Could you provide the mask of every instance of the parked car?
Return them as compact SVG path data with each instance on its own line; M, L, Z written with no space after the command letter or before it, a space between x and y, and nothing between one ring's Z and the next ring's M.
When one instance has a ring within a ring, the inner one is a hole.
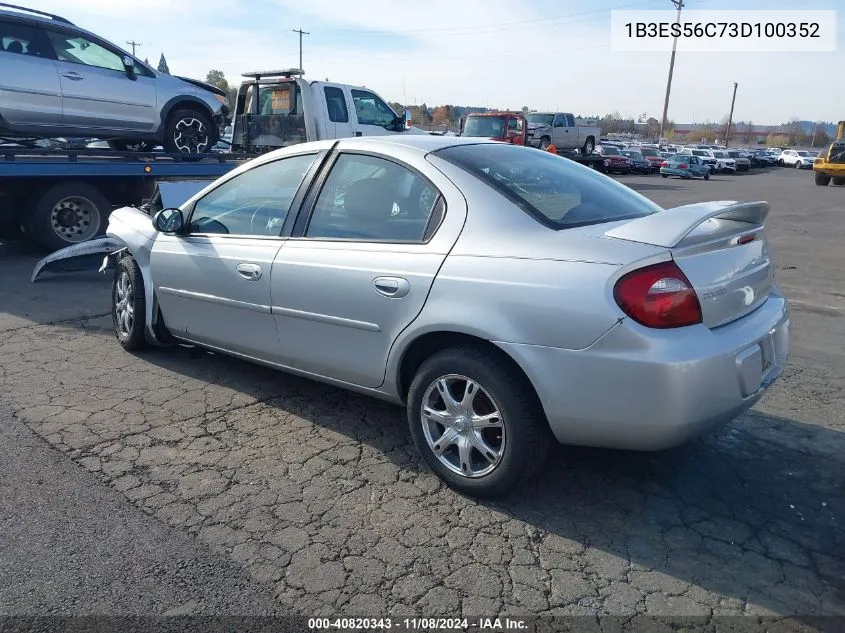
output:
M580 149L583 154L590 154L596 146L596 140L600 138L600 129L592 125L580 125L573 113L555 112L531 112L525 115L528 124L527 137L527 144L544 150L551 142L560 150Z
M734 159L737 172L745 171L749 171L751 167L751 162L744 151L732 149L726 151L727 155Z
M717 164L717 160L710 155L710 150L706 149L699 149L695 147L685 147L676 154L683 157L692 156L698 157L701 163L707 166L711 172L715 171Z
M473 495L499 494L524 481L542 466L550 442L649 450L675 445L729 421L753 405L782 371L788 356L789 306L775 284L765 232L766 203L711 202L665 210L639 194L585 166L534 149L495 142L423 135L409 137L354 138L297 145L261 156L214 182L179 207L161 210L152 218L139 209L121 208L112 214L107 235L127 247L108 258L114 269L112 317L118 343L131 351L150 341L190 343L405 405L412 439L428 464L449 486Z
M810 156L807 151L796 150L786 149L788 150L783 150L778 158L778 165L793 167L800 169L812 169L813 163L815 156Z
M601 145L595 148L596 154L602 156L603 160L601 164L602 171L609 173L628 174L631 170L631 163L629 159L621 153L623 150L611 145Z
M702 159L697 156L688 154L675 154L664 161L660 169L660 173L662 177L677 176L686 179L701 177L706 180L710 180L711 170L711 166L704 163Z
M200 153L211 150L219 137L229 111L225 91L204 82L161 73L113 44L59 16L11 5L0 6L0 66L3 70L0 82L0 137L94 137L108 140L113 149L148 149L160 143L169 152Z
M767 150L761 150L753 153L756 160L760 166L772 166L776 165L779 157L779 153L775 153Z
M650 174L652 171L652 165L639 151L627 150L623 150L621 154L630 160L630 171L643 174Z
M655 172L659 172L660 167L668 155L657 150L646 148L641 150L641 153L646 160L650 162L651 171Z
M709 155L717 160L715 172L723 172L727 171L732 172L736 172L736 164L735 159L731 158L726 152L718 150L710 150Z

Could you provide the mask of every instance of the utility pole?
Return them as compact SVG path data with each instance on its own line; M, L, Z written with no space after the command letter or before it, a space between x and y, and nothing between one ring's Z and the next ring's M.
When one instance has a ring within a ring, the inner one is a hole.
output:
M299 34L299 70L303 70L302 65L303 67L302 56L302 39L303 35L307 35L311 33L303 31L301 27L298 29L293 29L292 31Z
M136 46L139 46L143 43L139 42L135 42L134 40L131 41L124 42L132 47L132 55L135 56L136 54Z
M668 107L676 53L677 41L677 37L674 37L670 61L670 66L667 83L663 112L660 126L659 139L664 137L664 129L667 123L667 119ZM683 0L671 0L677 9L676 24L680 23L681 9L684 7Z
M732 119L734 108L736 94L738 83L734 82L733 96L731 106L727 128L725 136L725 148L729 147L730 143L729 144L730 135L731 131Z

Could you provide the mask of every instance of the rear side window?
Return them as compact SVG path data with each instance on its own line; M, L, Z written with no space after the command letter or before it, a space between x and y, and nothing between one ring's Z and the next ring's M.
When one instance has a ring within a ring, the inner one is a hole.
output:
M0 52L5 52L40 57L50 57L45 52L41 43L42 41L37 30L26 25L13 22L0 21Z
M340 123L347 123L349 120L348 111L344 94L341 89L334 87L325 87L324 90L327 106L330 121Z
M566 114L565 116L566 118L567 126L571 127L575 127L575 123L574 116L571 114Z
M429 238L442 217L444 209L439 191L422 177L401 165L385 159L369 155L341 154L332 169L319 196L305 236L317 239L346 239L360 241L418 242Z
M474 145L460 145L438 150L436 154L475 176L495 189L543 224L554 229L560 229L640 217L659 211L660 207L639 194L591 169L552 154L521 146L491 143Z

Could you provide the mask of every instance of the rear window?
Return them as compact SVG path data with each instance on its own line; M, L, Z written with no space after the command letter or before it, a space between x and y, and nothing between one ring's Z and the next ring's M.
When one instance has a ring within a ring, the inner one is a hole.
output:
M659 206L639 194L594 170L550 153L527 147L494 143L486 144L460 145L438 150L436 154L475 176L495 189L543 224L555 230L640 217L662 210Z

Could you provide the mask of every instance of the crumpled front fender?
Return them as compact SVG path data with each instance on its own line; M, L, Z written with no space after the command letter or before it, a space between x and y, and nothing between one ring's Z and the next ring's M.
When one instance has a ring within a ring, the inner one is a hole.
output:
M112 212L109 218L106 233L107 237L120 242L135 260L141 272L144 282L146 300L146 320L148 337L157 340L153 327L157 306L155 301L150 263L151 252L157 235L150 216L142 211L134 207L123 207Z

